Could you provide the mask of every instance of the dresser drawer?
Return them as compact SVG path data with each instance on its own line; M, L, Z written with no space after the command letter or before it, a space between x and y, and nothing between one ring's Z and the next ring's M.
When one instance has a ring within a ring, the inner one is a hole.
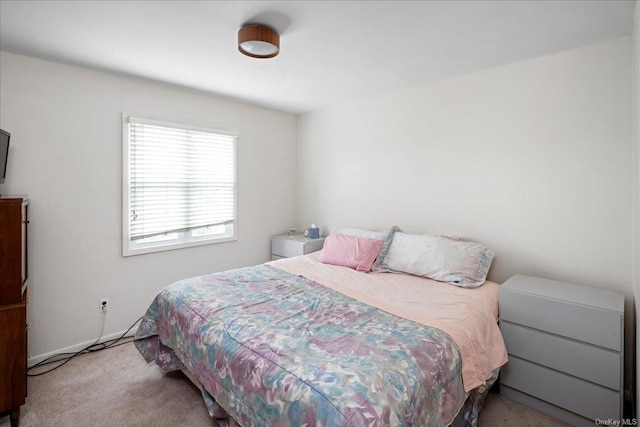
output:
M285 235L283 236L277 236L272 239L271 249L272 255L284 258L305 255L322 249L324 238L314 239L309 239L302 236L289 236Z
M618 391L621 389L621 357L619 353L585 344L524 327L501 320L500 327L509 354L542 365L555 369ZM574 357L567 357L567 355L577 355Z
M272 239L272 255L280 256L285 258L297 256L304 255L304 247L303 243L294 240L282 239Z
M507 364L501 370L501 383L532 396L593 420L597 419L620 419L620 394L611 390L597 385L512 356Z
M501 289L500 296L500 315L503 320L541 330L617 351L621 351L622 313L615 311L589 306L508 289Z
M25 403L27 380L26 374L27 346L27 326L26 301L19 304L0 305L0 413L18 408Z

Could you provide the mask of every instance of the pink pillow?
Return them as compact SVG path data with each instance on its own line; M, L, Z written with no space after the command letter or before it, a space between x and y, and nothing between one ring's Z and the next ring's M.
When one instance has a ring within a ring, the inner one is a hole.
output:
M318 261L328 264L349 267L361 271L369 271L375 260L384 242L383 240L379 240L332 233L325 239L323 248L319 254Z

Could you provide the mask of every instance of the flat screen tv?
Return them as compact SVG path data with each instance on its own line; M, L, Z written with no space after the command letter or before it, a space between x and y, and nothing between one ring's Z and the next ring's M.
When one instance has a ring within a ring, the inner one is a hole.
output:
M10 135L10 133L0 129L0 184L4 182L6 175L8 155Z

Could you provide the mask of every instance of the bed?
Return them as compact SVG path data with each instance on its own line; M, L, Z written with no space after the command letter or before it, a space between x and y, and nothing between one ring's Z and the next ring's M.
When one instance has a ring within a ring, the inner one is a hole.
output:
M474 426L485 395L508 357L497 324L498 284L488 281L477 288L464 288L408 274L360 272L350 268L320 263L317 253L183 280L162 290L149 307L136 334L136 346L145 359L165 370L182 370L201 390L210 413L222 425L269 426Z

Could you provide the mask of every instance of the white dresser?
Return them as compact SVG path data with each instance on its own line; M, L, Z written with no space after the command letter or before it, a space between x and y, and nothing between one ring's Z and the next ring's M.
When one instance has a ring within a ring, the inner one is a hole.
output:
M594 420L622 419L623 397L624 311L624 295L616 291L520 275L514 275L501 286L499 295L500 325L509 356L509 362L501 369L500 392L506 397L578 426L594 426Z
M291 257L308 254L322 249L325 238L321 237L317 239L311 239L301 235L279 235L272 238L271 246L272 250L272 260Z

